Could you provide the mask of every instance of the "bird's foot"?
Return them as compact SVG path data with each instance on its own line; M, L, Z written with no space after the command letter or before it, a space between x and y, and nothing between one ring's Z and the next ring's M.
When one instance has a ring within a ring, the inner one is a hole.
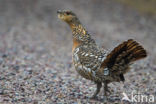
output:
M94 95L89 98L92 100L98 100L98 97Z
M101 99L101 102L105 103L104 104L108 102L108 100L107 96L103 96L103 99Z
M109 96L111 93L111 89L109 88L107 88L106 91L108 94Z

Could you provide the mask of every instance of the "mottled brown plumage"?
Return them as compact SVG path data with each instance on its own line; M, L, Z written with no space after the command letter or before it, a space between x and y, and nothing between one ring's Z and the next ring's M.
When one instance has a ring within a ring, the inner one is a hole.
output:
M71 11L67 11L63 10L65 11L58 11L58 17L63 20L69 25L72 30L73 38L73 46L72 51L73 63L77 72L83 77L89 80L93 81L97 84L97 88L92 98L95 98L99 92L102 86L102 83L104 83L104 96L107 96L107 92L110 92L107 87L107 85L111 82L118 82L123 81L125 80L124 75L130 69L129 67L131 63L135 61L146 57L147 56L146 52L142 46L132 39L130 39L117 46L114 50L110 52L110 53L106 51L102 51L96 44L94 40L94 39L91 38L91 36L82 25L76 15Z

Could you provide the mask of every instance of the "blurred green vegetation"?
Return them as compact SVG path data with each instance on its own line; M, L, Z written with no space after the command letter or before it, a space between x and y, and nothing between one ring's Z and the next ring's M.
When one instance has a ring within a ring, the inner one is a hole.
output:
M146 14L147 15L156 17L156 0L116 0L118 1L129 6L130 6L135 9L142 13Z

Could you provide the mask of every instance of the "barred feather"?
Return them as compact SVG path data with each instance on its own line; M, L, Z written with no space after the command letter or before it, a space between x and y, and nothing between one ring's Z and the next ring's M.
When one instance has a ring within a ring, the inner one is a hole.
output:
M140 45L135 41L131 39L128 40L124 42L118 46L111 52L109 54L99 49L95 42L91 37L91 36L82 25L79 20L76 16L72 11L65 11L67 10L62 11L58 10L60 11L57 11L58 15L58 17L66 22L71 27L73 36L73 44L72 53L73 63L77 72L83 77L90 80L94 81L97 85L97 88L93 96L93 98L97 98L96 97L99 92L103 82L104 84L104 96L107 96L107 92L109 92L107 85L111 82L125 81L124 74L128 71L130 63L143 58L147 56L147 54L143 47Z
M102 63L101 67L107 67L111 69L113 71L114 69L117 73L119 71L125 73L126 71L127 69L128 71L129 64L135 61L146 57L147 55L147 54L144 48L138 43L132 39L128 39L130 40L124 42L115 48L111 53L107 55L106 60Z

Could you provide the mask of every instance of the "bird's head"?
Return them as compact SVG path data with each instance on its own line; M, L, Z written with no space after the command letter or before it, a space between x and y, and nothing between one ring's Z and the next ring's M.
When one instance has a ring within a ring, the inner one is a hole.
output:
M62 10L58 10L57 13L58 14L58 18L66 22L70 25L72 24L79 23L79 21L77 17L72 11Z

